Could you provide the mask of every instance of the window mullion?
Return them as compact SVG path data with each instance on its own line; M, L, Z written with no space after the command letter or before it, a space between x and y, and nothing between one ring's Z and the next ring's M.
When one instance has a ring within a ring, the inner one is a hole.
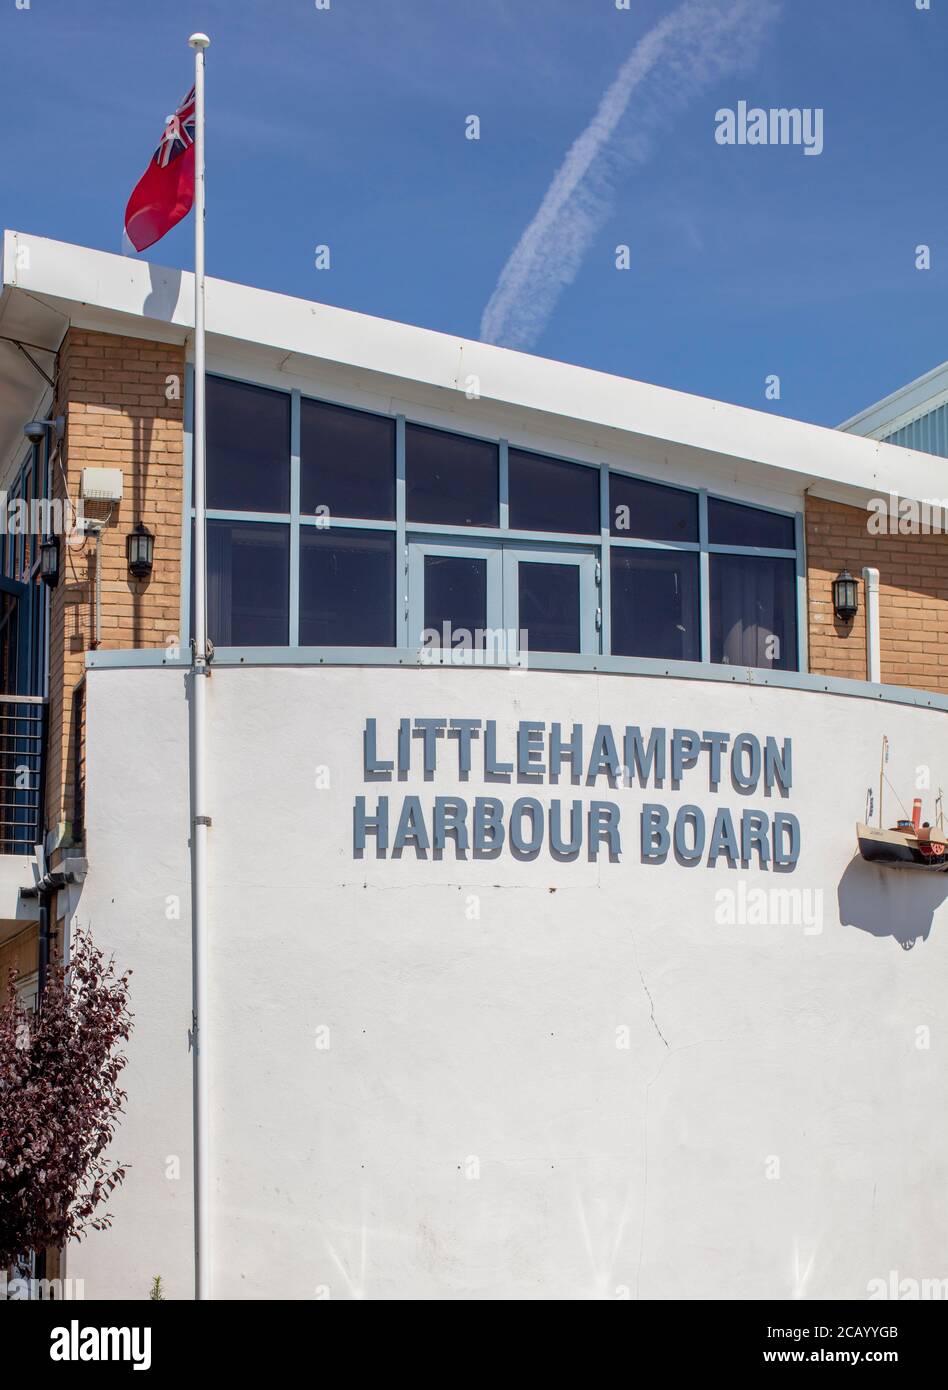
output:
M601 611L601 629L599 635L602 654L611 654L611 522L609 496L609 469L607 464L601 464L600 469L600 526L601 530L600 583L597 598Z
M509 527L509 443L507 439L499 439L499 526L502 531L507 531Z
M797 670L804 673L809 671L808 650L808 615L807 592L806 552L804 514L798 511L795 516L797 619Z
M395 460L396 474L395 500L396 504L396 582L395 586L396 610L396 642L398 647L405 648L409 645L409 578L406 521L406 423L404 415L397 415L396 420L396 456Z
M700 660L706 664L711 661L710 575L710 560L708 548L709 531L708 524L708 489L700 489L698 498L699 512L699 542L700 546L699 565L700 642Z
M301 392L295 388L291 393L290 447L290 537L289 558L290 572L289 595L289 646L296 648L299 644L300 579L300 484L301 420Z

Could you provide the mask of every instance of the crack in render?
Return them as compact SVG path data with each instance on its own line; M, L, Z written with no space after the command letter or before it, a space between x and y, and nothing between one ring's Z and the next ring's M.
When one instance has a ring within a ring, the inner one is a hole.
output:
M650 1007L650 1020L658 1035L666 1048L670 1049L670 1045L661 1030L655 1017L654 1003L651 994L645 981L643 972L636 962L636 964L642 985L648 999Z

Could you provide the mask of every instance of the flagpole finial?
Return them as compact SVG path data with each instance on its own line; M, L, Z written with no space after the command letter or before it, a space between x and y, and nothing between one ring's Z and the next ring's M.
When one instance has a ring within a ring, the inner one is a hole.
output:
M188 41L190 47L197 49L205 49L210 45L210 40L208 36L200 31L191 35Z

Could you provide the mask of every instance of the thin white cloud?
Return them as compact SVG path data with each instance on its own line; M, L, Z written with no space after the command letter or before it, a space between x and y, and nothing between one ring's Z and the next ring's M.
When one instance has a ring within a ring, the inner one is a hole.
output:
M645 163L655 147L657 137L700 92L727 74L752 67L766 33L779 14L779 0L687 0L641 38L605 93L592 120L568 151L530 224L526 228L503 269L482 316L480 335L483 341L519 348L531 348L541 336L562 290L575 279L590 243L610 212L616 179L630 168Z

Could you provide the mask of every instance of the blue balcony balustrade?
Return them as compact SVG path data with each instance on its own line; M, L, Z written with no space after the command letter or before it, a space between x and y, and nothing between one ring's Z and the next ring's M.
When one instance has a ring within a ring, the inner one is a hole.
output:
M46 701L43 697L0 693L0 855L30 855L42 839L46 760Z

